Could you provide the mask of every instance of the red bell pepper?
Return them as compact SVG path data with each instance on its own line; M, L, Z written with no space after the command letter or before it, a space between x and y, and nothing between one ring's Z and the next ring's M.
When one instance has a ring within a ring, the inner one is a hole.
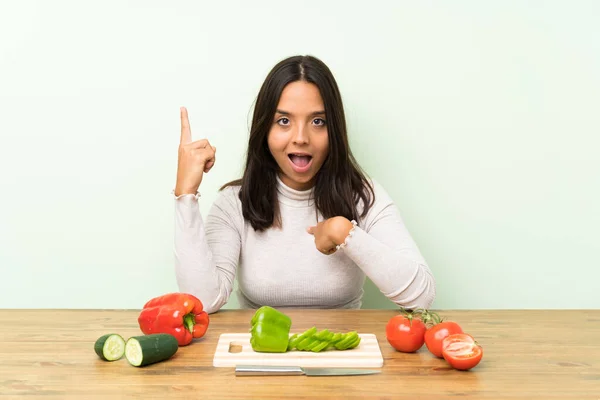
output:
M208 329L209 321L209 317L206 311L203 311L203 305L201 301L193 295L184 293L170 293L149 300L144 306L138 318L138 322L141 330L144 334L165 333L173 335L177 340L179 345L183 346L191 343L194 338L202 338Z

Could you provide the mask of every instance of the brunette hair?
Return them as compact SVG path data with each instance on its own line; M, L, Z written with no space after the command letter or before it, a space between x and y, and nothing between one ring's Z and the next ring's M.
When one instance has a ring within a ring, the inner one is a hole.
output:
M221 190L229 186L242 186L239 193L244 218L249 221L255 230L262 231L274 225L281 226L277 195L277 175L279 168L269 149L267 140L282 91L290 83L297 81L304 81L315 84L318 88L324 103L328 131L329 153L323 165L316 175L314 191L315 205L325 218L343 216L350 220L359 218L357 207L362 199L363 207L360 217L364 217L374 202L373 188L353 156L349 144L344 110L340 93L334 77L329 68L320 60L312 56L294 56L285 59L276 64L267 76L257 96L250 131L245 168L242 178L223 185Z

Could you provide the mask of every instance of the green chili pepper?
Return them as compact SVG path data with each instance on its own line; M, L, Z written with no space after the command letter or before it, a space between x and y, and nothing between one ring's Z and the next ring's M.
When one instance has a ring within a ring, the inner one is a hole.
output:
M267 352L282 353L287 351L290 331L291 327L291 318L279 311L269 306L263 306L257 310L251 320L251 327L250 331L251 335L250 342L254 351L259 352Z

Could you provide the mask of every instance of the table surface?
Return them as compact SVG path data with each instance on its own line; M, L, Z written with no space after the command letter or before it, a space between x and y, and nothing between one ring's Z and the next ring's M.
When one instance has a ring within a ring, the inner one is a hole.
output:
M211 315L210 327L205 337L183 347L169 360L142 368L133 367L124 358L113 363L99 360L93 349L94 341L104 333L115 332L126 338L141 334L137 322L138 310L0 310L0 398L82 399L161 398L258 398L265 399L289 397L304 398L455 398L600 399L600 310L533 310L439 311L446 319L456 321L483 346L484 356L480 364L470 371L452 370L444 360L433 357L424 345L417 353L407 354L395 351L385 340L385 325L397 310L284 310L293 319L293 332L313 327L376 334L385 362L380 374L346 377L268 376L236 377L232 368L216 368L211 365L220 333L247 332L253 310L223 310Z

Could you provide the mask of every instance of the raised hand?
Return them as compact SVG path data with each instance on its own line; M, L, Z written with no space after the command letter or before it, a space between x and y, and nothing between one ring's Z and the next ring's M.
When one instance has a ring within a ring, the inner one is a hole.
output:
M196 194L203 178L203 174L209 172L215 163L215 158L216 148L211 145L207 139L203 139L196 141L192 141L191 131L186 107L181 107L180 111L181 125L181 134L178 155L177 180L175 190L175 195L178 196L184 194Z

